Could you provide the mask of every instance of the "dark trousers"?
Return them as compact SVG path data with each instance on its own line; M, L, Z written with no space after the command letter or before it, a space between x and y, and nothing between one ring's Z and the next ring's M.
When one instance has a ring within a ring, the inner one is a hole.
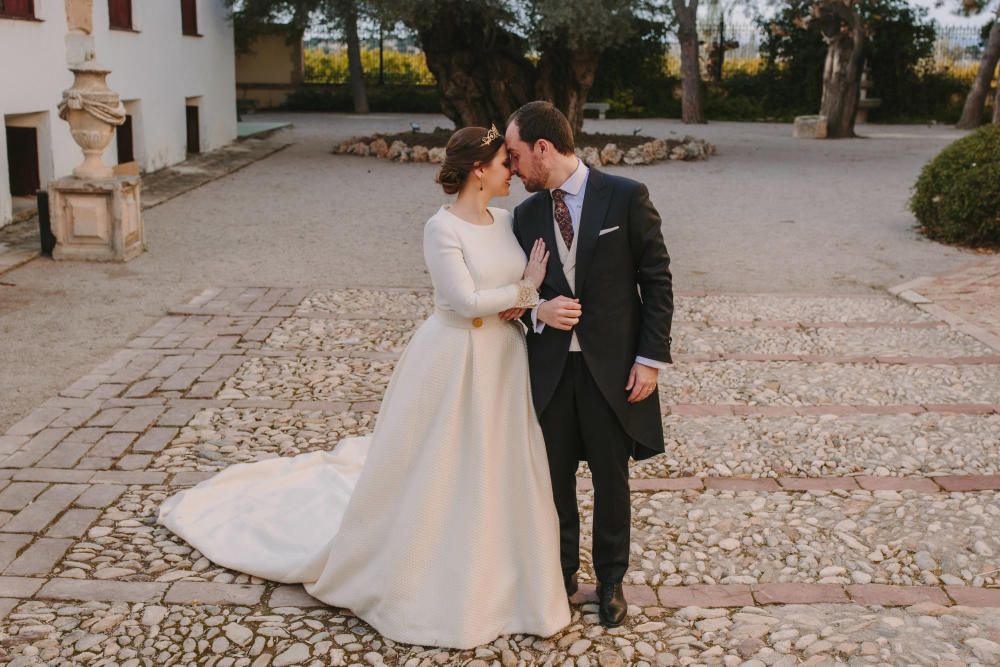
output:
M547 451L554 498L559 520L561 561L564 577L579 570L580 560L579 538L580 522L577 500L576 477L579 461L587 460L592 472L594 491L593 559L595 572L600 583L622 582L629 563L630 529L630 494L628 476L628 463L633 443L604 397L587 367L582 353L571 351L558 386L540 418Z

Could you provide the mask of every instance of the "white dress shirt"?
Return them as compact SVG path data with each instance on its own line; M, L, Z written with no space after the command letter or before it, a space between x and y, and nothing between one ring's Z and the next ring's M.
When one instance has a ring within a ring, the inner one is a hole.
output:
M575 250L576 243L578 236L587 183L589 176L589 169L582 161L578 160L577 168L557 189L561 190L566 194L562 197L570 212L573 230L573 248L568 250ZM667 363L637 356L636 362L652 368L663 369L667 368ZM535 333L541 333L545 327L545 323L538 320L538 307L532 310L531 315ZM572 338L570 351L581 351L574 332ZM556 233L556 243L565 245L561 234ZM553 197L553 220L555 202ZM540 300L539 306L546 301Z

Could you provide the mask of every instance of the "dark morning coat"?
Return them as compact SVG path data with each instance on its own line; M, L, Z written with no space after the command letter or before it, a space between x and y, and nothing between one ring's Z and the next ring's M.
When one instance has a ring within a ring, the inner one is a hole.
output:
M548 300L560 295L579 298L583 313L575 330L587 366L624 429L635 442L633 458L644 459L664 451L658 391L636 404L628 404L625 387L636 355L663 362L672 362L670 351L673 296L669 257L661 232L661 220L650 200L647 186L630 179L590 169L578 232L575 294L569 287L557 252L551 196L548 190L536 192L514 210L514 233L527 254L535 240L541 236L550 252L546 276L540 290L540 298ZM529 329L527 339L533 400L537 414L542 415L564 370L572 333L546 326L540 334L531 333L530 313L525 316ZM602 229L620 228L601 235Z

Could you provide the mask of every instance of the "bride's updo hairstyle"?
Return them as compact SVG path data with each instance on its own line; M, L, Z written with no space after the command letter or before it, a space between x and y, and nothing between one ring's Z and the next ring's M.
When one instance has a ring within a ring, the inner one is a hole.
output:
M435 179L439 183L446 194L453 195L459 192L467 181L472 170L491 161L504 143L503 138L494 128L487 129L482 127L470 126L456 131L450 138L446 147L445 158Z

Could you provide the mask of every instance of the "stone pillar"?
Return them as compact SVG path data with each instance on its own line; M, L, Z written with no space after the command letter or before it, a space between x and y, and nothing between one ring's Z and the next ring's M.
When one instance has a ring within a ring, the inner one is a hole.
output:
M97 64L92 34L93 0L66 0L66 14L69 31L66 40L68 66L74 77L73 87L64 91L58 115L69 123L72 136L83 152L85 160L73 170L73 175L50 182L50 206L55 244L53 259L81 259L103 261L127 261L145 250L139 195L142 181L136 176L114 176L113 168L103 163L102 154L114 136L115 127L123 123L126 116L119 96L107 86L106 77L111 71Z

